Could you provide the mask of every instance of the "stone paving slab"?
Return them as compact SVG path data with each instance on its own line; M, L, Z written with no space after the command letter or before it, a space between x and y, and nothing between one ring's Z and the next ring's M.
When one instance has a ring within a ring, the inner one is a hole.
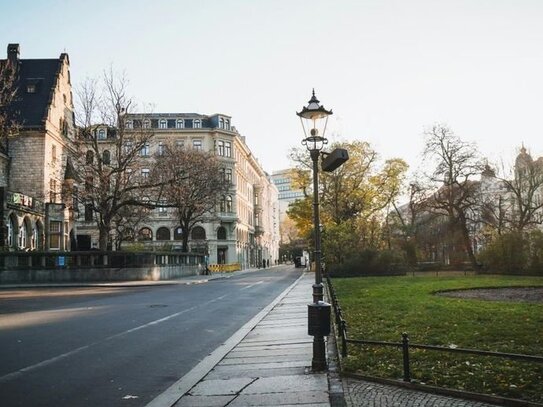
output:
M274 357L287 355L294 356L303 355L307 355L312 356L312 348L307 346L301 347L282 349L266 349L258 350L240 351L232 352L224 359L227 360L241 358L266 357Z
M247 395L241 394L228 405L233 407L242 406L247 407L258 406L281 406L285 404L313 406L317 403L329 403L329 397L327 391L313 391L309 392L303 391L299 391L295 393L275 393L263 394ZM324 404L328 406L330 404Z
M301 354L287 354L267 356L248 357L238 358L231 358L233 357L226 358L221 361L220 365L233 365L248 364L246 365L254 364L258 364L275 362L279 359L283 359L287 356L289 361L305 361L307 365L308 358L311 359L312 355L311 353L306 352Z
M226 372L218 372L214 370L210 372L206 378L206 380L215 379L225 379L245 377L268 377L290 375L297 376L306 375L307 367L291 367L289 368L263 369L244 369L234 370Z
M229 396L193 396L187 395L174 404L174 407L222 407L227 405L236 397L235 395Z
M292 376L278 376L266 378L260 378L252 383L244 389L242 394L289 392L297 392L302 389L305 391L321 391L328 387L327 375L323 373L321 374L308 374L304 376L298 377L294 380Z

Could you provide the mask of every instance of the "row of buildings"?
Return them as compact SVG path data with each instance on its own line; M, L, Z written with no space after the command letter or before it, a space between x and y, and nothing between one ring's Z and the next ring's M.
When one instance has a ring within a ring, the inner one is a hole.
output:
M88 217L73 191L80 187L71 158L77 130L75 120L69 57L64 53L57 59L21 59L19 44L8 44L6 60L0 60L0 65L6 73L6 66L16 71L16 95L7 106L0 106L15 119L0 153L1 227L0 245L6 250L40 250L51 251L74 250L90 250L98 248L98 234L95 219ZM280 242L278 190L231 122L231 117L223 114L206 115L193 113L152 113L145 115L145 123L137 123L149 129L153 136L141 152L142 172L152 167L152 156L168 142L194 149L214 152L220 162L225 178L229 185L228 191L217 205L217 212L192 229L189 242L190 250L208 254L210 263L225 264L238 263L243 267L257 266L269 261L271 265L277 261ZM180 228L171 208L156 208L137 229L136 238L146 250L180 250ZM115 132L111 127L97 125L94 134L98 142L106 145ZM139 116L127 114L124 118L124 125L128 131L136 125Z

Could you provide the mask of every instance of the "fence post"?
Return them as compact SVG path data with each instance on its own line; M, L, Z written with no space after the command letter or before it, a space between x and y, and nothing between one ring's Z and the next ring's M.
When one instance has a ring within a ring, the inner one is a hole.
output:
M409 343L408 334L404 332L403 334L402 332L402 342L403 364L403 370L404 375L403 380L406 382L411 382L410 373L409 348Z
M343 358L347 357L347 344L346 339L347 333L346 324L345 320L341 319L341 323L340 330L341 334L342 350L341 348Z

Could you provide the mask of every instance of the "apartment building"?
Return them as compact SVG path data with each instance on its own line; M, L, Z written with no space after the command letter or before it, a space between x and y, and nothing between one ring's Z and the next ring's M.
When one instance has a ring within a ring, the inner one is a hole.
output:
M204 221L192 228L189 239L189 250L207 254L211 264L226 264L239 263L242 268L262 266L264 261L272 265L278 259L279 233L277 190L247 145L244 139L232 125L230 116L222 114L205 115L194 113L152 113L148 114L128 114L124 116L125 131L129 134L131 129L145 129L153 135L140 151L138 169L142 177L151 172L156 154L160 155L167 144L183 148L214 152L220 162L228 190L221 198L214 213L210 213ZM138 226L134 234L136 242L146 249L161 250L182 250L182 231L176 218L174 208L157 207ZM92 247L97 247L97 233L89 215L78 222L78 238L86 235ZM97 125L93 135L106 147L115 136L115 129ZM133 242L124 242L122 247L129 247Z

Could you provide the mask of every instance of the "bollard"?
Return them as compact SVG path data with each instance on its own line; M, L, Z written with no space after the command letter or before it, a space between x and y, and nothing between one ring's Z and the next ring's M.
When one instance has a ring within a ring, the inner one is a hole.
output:
M403 361L403 365L404 375L403 380L406 382L411 382L410 373L409 350L409 341L407 333L402 333L402 345Z

